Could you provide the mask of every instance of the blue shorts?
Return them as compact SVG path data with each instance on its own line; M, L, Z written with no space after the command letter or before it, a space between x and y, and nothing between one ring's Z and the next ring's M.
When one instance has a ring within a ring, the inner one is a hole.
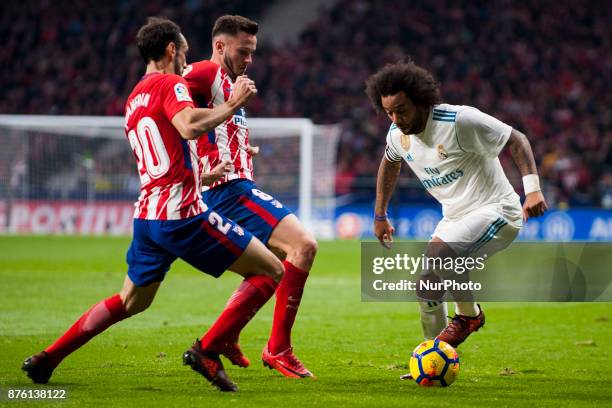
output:
M145 286L154 282L161 282L164 278L171 265L176 259L180 258L205 273L218 277L241 256L252 238L252 234L239 226L234 222L213 211L209 208L206 212L190 218L179 220L156 220L134 219L134 225L133 239L126 258L128 265L128 275L136 286Z
M281 220L292 212L273 197L259 190L253 181L245 179L236 179L203 192L203 200L210 207L237 223L250 232L266 245L273 230Z

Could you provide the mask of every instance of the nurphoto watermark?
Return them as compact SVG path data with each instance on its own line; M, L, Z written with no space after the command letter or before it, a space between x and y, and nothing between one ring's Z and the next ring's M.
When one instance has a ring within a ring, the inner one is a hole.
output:
M478 301L535 301L607 302L612 301L612 274L609 269L612 264L612 243L514 243L506 248L486 248L478 252L470 253L460 250L471 245L464 243L396 242L391 249L384 248L377 242L361 242L361 280L363 301L408 301L431 300Z

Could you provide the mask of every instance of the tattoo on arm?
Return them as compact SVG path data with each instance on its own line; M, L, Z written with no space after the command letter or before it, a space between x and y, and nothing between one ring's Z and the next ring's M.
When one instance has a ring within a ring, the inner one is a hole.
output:
M524 134L514 129L512 129L510 137L506 145L510 150L512 157L522 176L530 174L537 174L537 169L533 153L528 139Z
M375 213L381 215L386 213L391 196L397 183L401 168L401 161L395 162L390 162L384 157L383 157L380 164L377 177Z

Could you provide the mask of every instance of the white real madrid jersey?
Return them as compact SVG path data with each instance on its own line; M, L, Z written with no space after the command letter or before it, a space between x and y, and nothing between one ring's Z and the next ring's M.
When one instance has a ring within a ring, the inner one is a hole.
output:
M498 203L514 207L520 206L519 198L505 175L498 156L510 136L512 127L472 107L440 104L432 108L424 131L418 134L404 135L396 125L392 124L387 135L387 145L384 153L387 160L396 162L404 159L428 191L441 203L444 217L450 219L458 218L487 204Z

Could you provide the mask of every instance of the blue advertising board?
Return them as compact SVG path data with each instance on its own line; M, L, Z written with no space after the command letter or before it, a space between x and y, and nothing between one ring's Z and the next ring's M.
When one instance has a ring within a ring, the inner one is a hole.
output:
M574 241L612 241L612 210L598 209L571 209L565 210L551 209L543 217L531 219L523 226L518 239L528 241L555 241L559 242ZM428 206L403 206L395 208L395 212L389 214L396 231L395 235L400 238L417 239L429 239L436 225L442 217L440 208ZM373 238L373 206L363 205L350 205L336 208L336 236L342 238Z

